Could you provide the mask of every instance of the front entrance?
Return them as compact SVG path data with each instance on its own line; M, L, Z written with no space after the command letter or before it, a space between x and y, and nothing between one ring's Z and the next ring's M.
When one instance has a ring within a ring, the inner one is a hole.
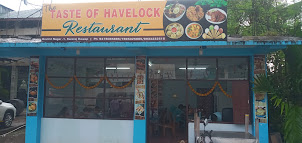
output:
M217 58L213 57L209 58L193 58L149 58L148 65L148 72L147 121L148 143L188 143L189 136L191 140L191 135L188 135L189 129L192 133L192 129L187 125L194 122L194 112L198 111L199 116L203 119L207 118L212 124L242 124L244 120L244 115L250 113L248 101L249 99L248 68L248 58Z
M150 58L148 63L149 67L148 98L149 96L148 103L148 143L177 143L182 140L187 141L187 121L186 117L187 113L186 106L186 91L185 70L178 70L185 67L185 58Z
M186 99L185 92L187 91L180 88L174 88L177 87L185 87L185 81L177 80L176 81L172 80L166 80L153 79L149 80L150 94L149 94L151 98L148 100L149 114L148 126L149 128L149 143L177 143L181 141L187 139L187 133L186 112Z

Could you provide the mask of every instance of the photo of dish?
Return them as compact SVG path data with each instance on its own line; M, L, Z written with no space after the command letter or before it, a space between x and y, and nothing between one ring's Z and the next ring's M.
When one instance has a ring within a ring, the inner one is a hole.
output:
M31 91L28 93L32 96L36 96L37 95L37 91Z
M37 87L30 87L29 92L29 97L32 97L37 98Z
M143 92L138 91L136 94L136 100L144 100L145 96L145 93Z
M38 83L38 77L35 73L31 73L30 78L30 83Z
M260 117L264 117L266 115L266 111L265 107L261 108L262 107L258 107L256 110L256 116Z
M192 6L188 7L186 14L187 18L192 21L200 21L204 16L204 12L200 5L199 5L195 6L196 7Z
M193 22L195 23L189 23L191 24L187 25L186 30L186 32L185 30L187 36L191 39L197 39L202 35L203 31L203 29L201 25L197 23Z
M137 84L144 84L144 75L137 75Z
M136 62L136 66L137 72L140 71L144 71L145 69L145 60L143 59L137 59Z
M217 8L212 8L214 9L210 9L206 14L205 17L207 21L213 24L220 24L224 22L227 18L227 15L225 11L221 9Z
M224 33L222 32L224 32L222 28L218 28L220 27L217 25L213 26L212 24L211 26L208 27L210 28L206 28L205 31L205 32L202 37L205 39L224 39L226 38L226 34Z
M138 115L141 115L144 111L144 107L142 105L144 104L140 104L136 107L136 111Z
M38 68L39 68L39 63L36 61L32 61L31 64L31 69Z
M265 98L265 94L256 94L255 97L257 101L260 101L264 99Z
M33 112L36 111L36 103L34 102L29 102L28 110L29 112Z
M258 107L256 106L266 107L266 102L259 101L255 101L255 106Z
M181 37L184 33L184 29L182 25L178 23L172 23L170 24L166 27L165 32L167 36L168 37L172 39L177 39Z
M164 10L164 14L169 21L177 21L181 19L185 13L186 8L185 5L184 5L177 3L175 4L170 4L166 6Z

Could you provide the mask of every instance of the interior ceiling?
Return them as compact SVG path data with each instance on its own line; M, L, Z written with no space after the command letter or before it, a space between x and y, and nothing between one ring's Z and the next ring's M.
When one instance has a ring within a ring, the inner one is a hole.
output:
M18 66L29 66L30 61L29 58L17 57L13 57L9 58L0 58L0 66L15 66L13 65Z

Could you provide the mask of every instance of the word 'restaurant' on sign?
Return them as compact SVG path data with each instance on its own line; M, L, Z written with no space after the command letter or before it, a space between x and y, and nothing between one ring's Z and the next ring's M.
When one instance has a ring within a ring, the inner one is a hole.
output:
M225 40L226 26L226 8L213 8L207 14L205 10L210 9L209 6L204 6L198 5L198 1L182 1L177 2L173 1L140 1L138 2L117 2L69 4L47 4L43 5L42 30L42 40L50 42L59 42L78 41L82 42L101 41L178 41L201 40L207 40L212 38L214 40ZM213 19L212 13L216 13L220 19ZM200 12L195 15L193 10L190 5ZM210 25L206 18L215 22ZM199 15L199 20L193 17Z

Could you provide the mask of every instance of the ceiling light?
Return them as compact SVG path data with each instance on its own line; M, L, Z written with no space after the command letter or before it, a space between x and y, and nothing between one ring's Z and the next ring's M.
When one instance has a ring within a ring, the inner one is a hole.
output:
M195 69L193 68L188 68L187 69L191 70ZM179 68L180 69L185 69L187 68Z
M199 67L195 68L186 68L189 70L192 70L197 69L195 70L207 69L206 67ZM187 69L185 68L178 68L183 70Z
M114 69L115 70L117 68L113 67L106 67L106 69Z
M130 67L117 67L117 69L130 69Z

